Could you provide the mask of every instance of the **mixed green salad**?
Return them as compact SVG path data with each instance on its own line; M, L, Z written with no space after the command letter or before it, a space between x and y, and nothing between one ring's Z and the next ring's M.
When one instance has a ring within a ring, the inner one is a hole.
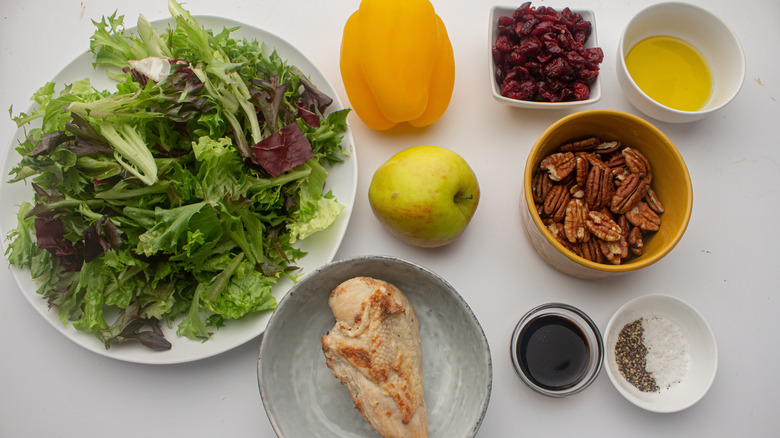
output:
M333 99L319 91L303 73L255 40L231 38L236 28L216 32L205 29L174 0L168 2L173 21L164 31L156 31L143 16L138 18L136 35L125 30L123 17L115 13L98 21L90 45L96 67L104 68L117 83L115 91L97 91L88 78L68 84L55 93L55 83L47 83L32 96L37 105L32 111L12 116L19 127L25 126L26 138L15 148L22 157L11 173L11 182L25 181L34 189L33 203L23 203L18 210L18 227L10 233L6 256L14 266L28 268L39 287L37 292L58 310L61 322L94 334L108 348L114 343L137 342L154 350L170 350L171 344L163 335L160 324L177 325L177 335L203 341L227 321L277 306L270 289L283 276L295 279L296 261L306 255L292 244L331 225L344 208L330 192L324 193L327 167L342 162L348 153L342 145L348 109L325 113Z

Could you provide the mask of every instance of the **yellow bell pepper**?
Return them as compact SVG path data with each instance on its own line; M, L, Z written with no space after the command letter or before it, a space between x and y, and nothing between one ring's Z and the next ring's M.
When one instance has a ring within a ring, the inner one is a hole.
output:
M454 85L454 59L452 47L445 26L428 0L363 0L359 8L348 20L345 26L342 43L340 64L342 77L349 101L354 111L366 125L375 130L387 130L405 121L416 127L422 127L432 124L441 117L449 105Z

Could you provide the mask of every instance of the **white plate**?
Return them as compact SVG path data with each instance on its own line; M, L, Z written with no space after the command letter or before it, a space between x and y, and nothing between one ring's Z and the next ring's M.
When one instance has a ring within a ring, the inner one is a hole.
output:
M123 361L152 364L168 364L188 362L214 356L248 342L264 332L272 312L257 313L236 321L229 321L204 343L177 336L175 324L172 329L163 328L166 337L172 344L172 349L162 352L155 352L136 344L114 345L108 351L93 334L77 331L71 325L65 326L59 321L56 308L49 310L47 302L36 293L37 285L32 281L29 271L10 267L23 294L44 319L69 339L81 346L98 354ZM301 241L298 247L309 253L297 263L303 273L309 272L331 261L337 251L347 227L355 198L357 182L357 164L351 131L345 133L343 143L350 153L344 162L329 168L326 190L330 189L345 209L332 226ZM319 89L334 99L330 111L344 108L332 86L319 70L297 49L284 40L266 31L229 19L206 16L193 16L202 25L217 32L224 27L241 27L231 34L235 38L255 39L266 44L267 54L275 49L281 57L300 69ZM5 245L7 233L17 226L16 215L20 202L32 200L32 188L23 182L9 184L5 178L0 184L0 204L4 207L0 213L0 239ZM103 69L96 70L92 68L93 54L85 52L65 67L52 81L61 86L90 76L93 86L99 89L115 89L114 82L107 78ZM24 139L24 131L20 128L11 142L2 164L2 175L7 178L12 168L19 161L19 156L14 149L20 139ZM273 294L278 301L286 294L293 283L288 280L282 280L273 289ZM155 28L163 29L171 20L154 21Z
M442 278L426 268L408 261L388 256L359 256L331 263L309 274L300 281L280 303L270 322L259 351L258 366L258 384L266 413L278 437L289 438L316 436L320 438L357 438L377 435L355 407L349 392L326 366L320 338L334 326L335 319L328 305L328 298L332 290L344 281L357 276L368 276L389 282L405 293L415 310L419 324L423 355L424 394L430 438L469 438L477 434L488 407L492 386L492 361L488 342L478 320L460 294Z

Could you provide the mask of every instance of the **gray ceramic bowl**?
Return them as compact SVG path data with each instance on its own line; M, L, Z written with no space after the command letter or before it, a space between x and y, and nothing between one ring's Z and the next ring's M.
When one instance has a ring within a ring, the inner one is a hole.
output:
M355 408L346 387L341 385L326 366L320 339L334 324L335 320L328 305L329 294L341 282L357 276L370 276L393 284L406 294L415 309L419 321L423 353L423 370L430 437L474 437L479 429L489 402L492 384L492 363L488 342L478 321L467 304L454 288L438 275L423 267L397 258L378 256L363 256L334 262L306 275L283 297L269 322L260 347L258 365L258 381L262 400L270 422L279 437L298 437L309 436L343 438L371 437L378 436Z

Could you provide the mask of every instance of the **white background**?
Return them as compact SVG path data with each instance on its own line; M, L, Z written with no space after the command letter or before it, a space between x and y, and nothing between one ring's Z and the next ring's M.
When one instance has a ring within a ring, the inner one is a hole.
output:
M377 253L398 256L431 268L450 282L466 299L481 322L492 348L494 372L492 399L478 436L776 436L780 427L780 372L780 328L778 324L780 271L780 155L778 139L780 116L780 4L774 0L696 1L726 21L740 38L748 61L744 86L732 104L706 120L681 126L652 121L677 145L689 168L694 188L693 216L683 240L665 259L641 272L608 281L589 282L568 277L543 263L523 235L518 209L524 163L531 145L547 126L572 111L537 111L508 108L492 100L488 79L488 17L491 3L478 0L441 1L433 3L448 29L456 57L456 84L449 109L437 123L426 129L401 128L388 132L374 132L350 115L359 166L358 192L351 223L336 258ZM126 363L96 355L67 340L36 313L17 288L3 257L0 278L0 437L192 436L274 437L257 389L256 366L259 338L219 356L188 364L157 366ZM613 312L631 298L652 293L668 293L688 301L704 315L715 333L720 354L718 375L708 394L695 406L676 414L652 414L625 401L612 386L604 371L587 391L566 399L550 399L532 392L516 378L509 362L509 343L514 324L528 309L547 301L562 301L582 308L604 330ZM433 250L410 247L391 237L372 216L366 194L374 170L395 152L421 143L448 147L463 156L475 170L483 192L479 208L464 236L450 246ZM90 21L117 10L133 23L140 12L151 20L168 17L166 1L4 0L0 4L0 109L5 113L12 104L16 113L27 109L30 95L85 49L94 28ZM338 65L342 26L359 4L359 0L190 1L184 6L195 15L220 15L270 31L297 47L323 72L348 106ZM539 2L535 5L594 9L600 46L604 49L602 101L586 108L610 108L638 114L622 96L614 73L616 46L624 25L643 7L654 2L633 0L624 2L571 0L568 4ZM7 116L0 116L0 143L10 140L16 128Z

